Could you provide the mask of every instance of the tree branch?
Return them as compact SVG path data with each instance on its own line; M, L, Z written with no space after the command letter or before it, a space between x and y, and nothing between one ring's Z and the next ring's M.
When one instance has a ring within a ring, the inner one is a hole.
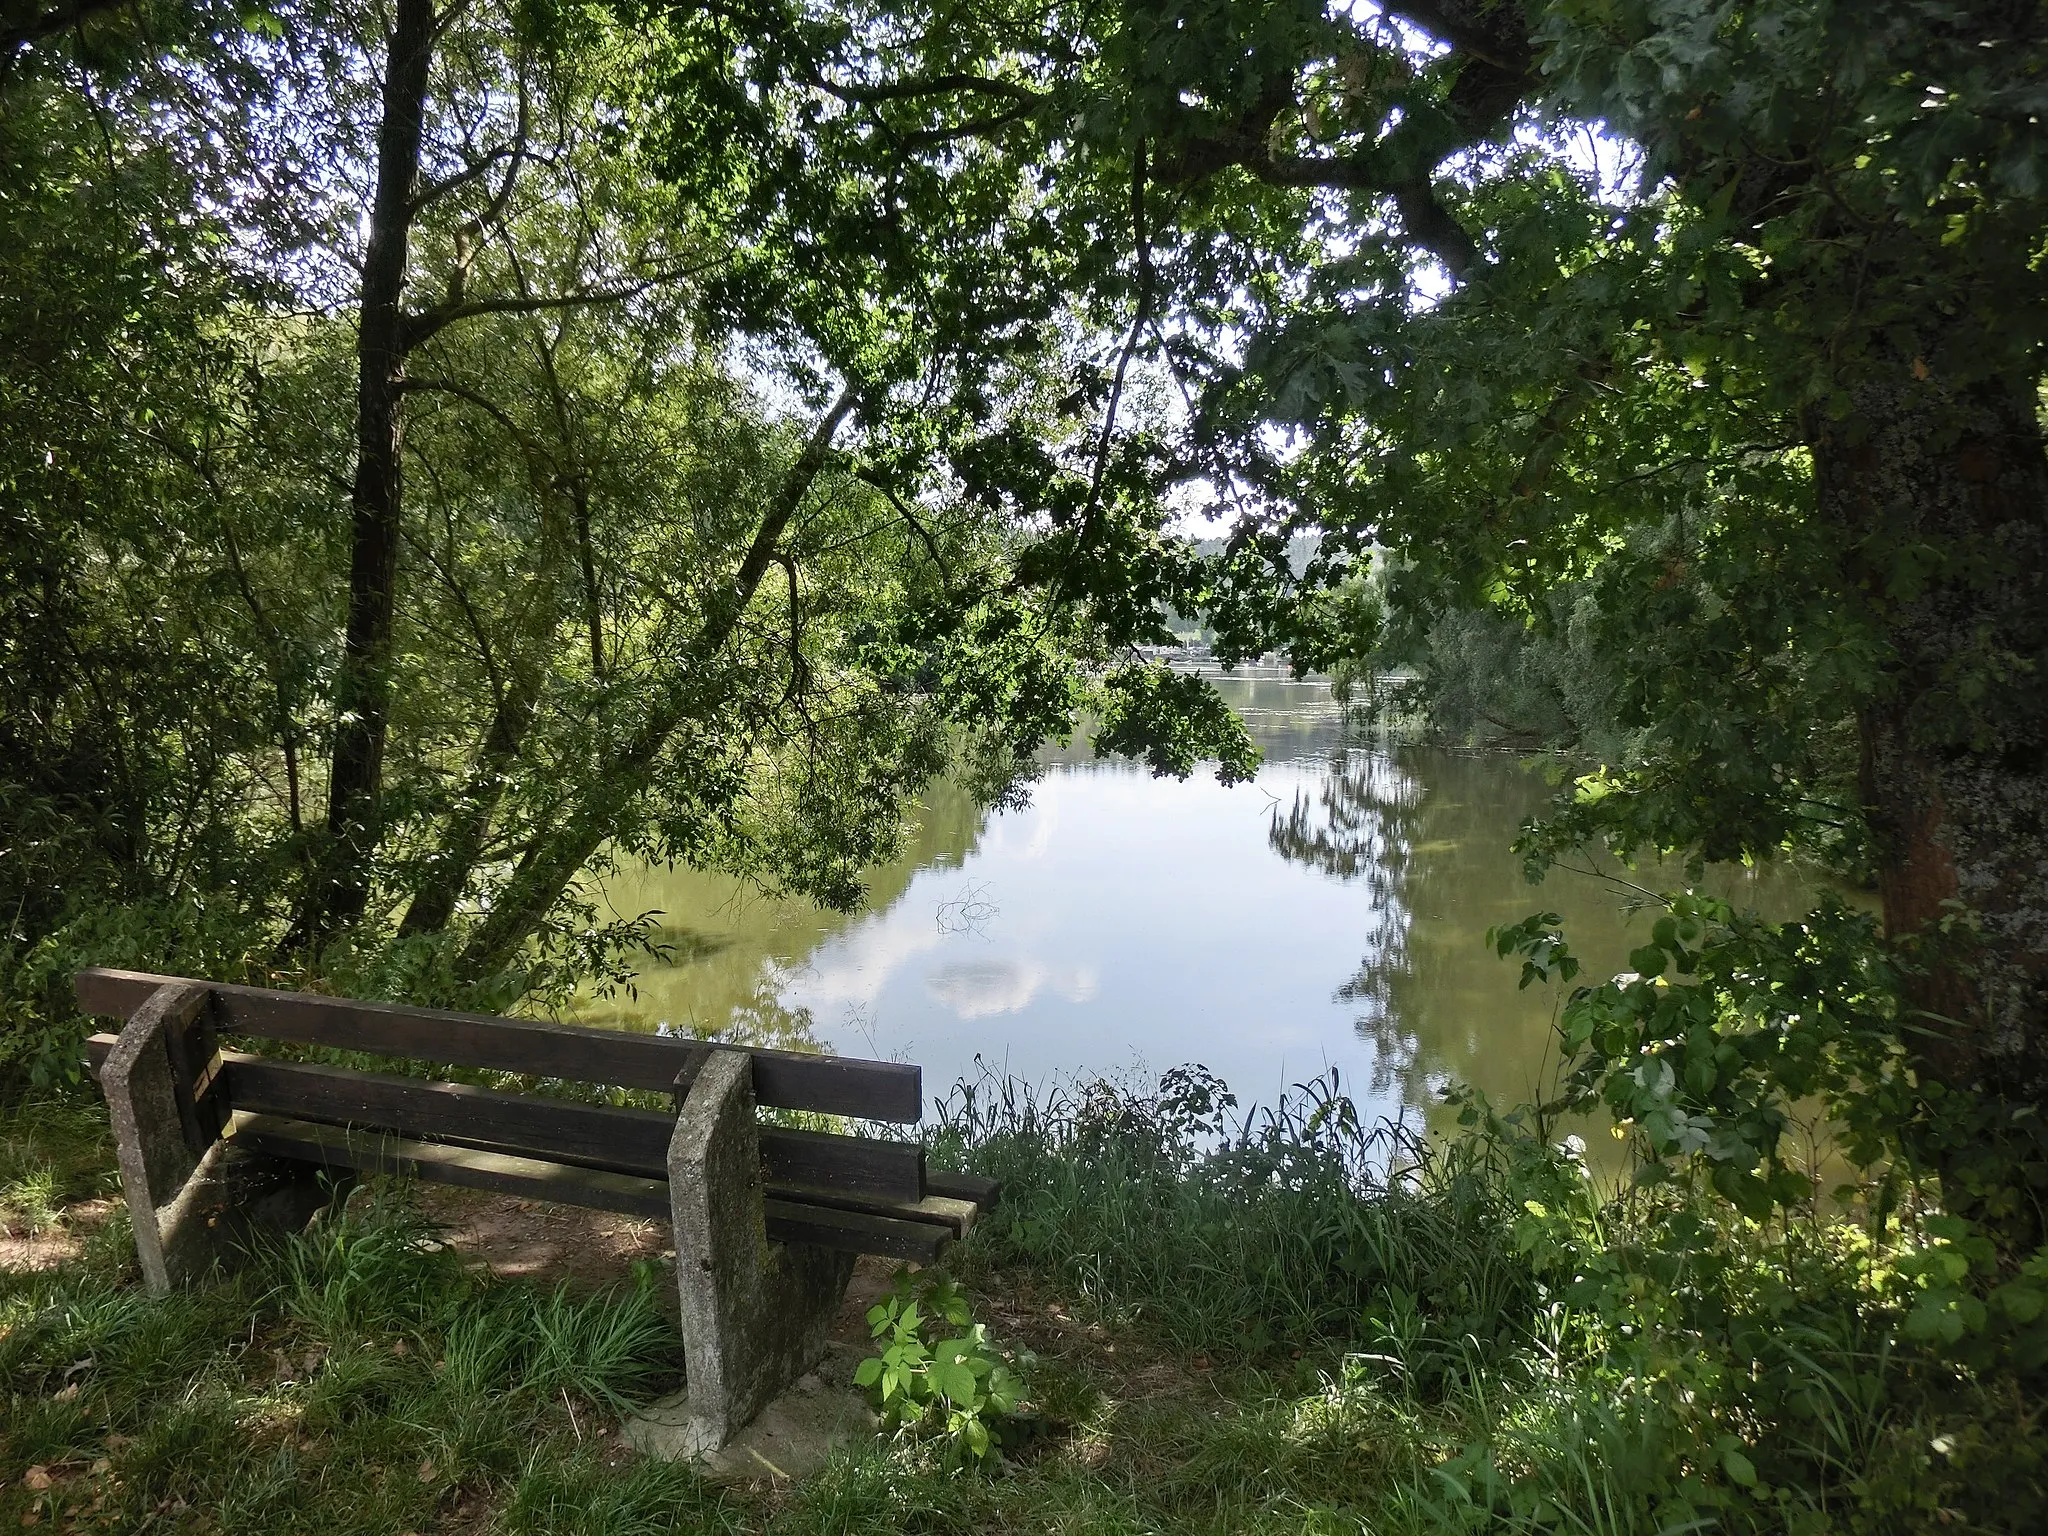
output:
M530 435L498 405L476 390L449 380L432 377L408 377L399 384L403 393L422 392L444 394L465 401L488 414L526 449L531 450L537 447Z
M815 71L810 77L810 84L841 100L862 105L889 101L914 99L963 91L985 94L1034 105L1046 100L1049 94L1016 83L965 73L948 73L872 86L836 84Z
M1372 148L1348 155L1275 154L1267 145L1269 124L1248 122L1181 148L1177 154L1162 161L1158 179L1173 185L1202 180L1229 166L1239 167L1268 185L1355 191L1387 196L1393 201L1409 239L1438 258L1457 280L1464 280L1481 264L1481 253L1476 242L1443 205L1427 175L1400 177L1389 174L1385 156Z
M786 551L778 550L774 558L783 568L788 583L790 677L782 702L786 704L806 691L809 685L809 668L802 655L801 646L802 636L797 567L793 557Z
M964 138L985 137L996 130L1029 117L1032 108L1025 106L988 117L970 120L946 127L914 131L896 140L898 147L907 151L936 146Z
M1134 151L1130 200L1137 271L1136 311L1127 339L1120 353L1093 463L1088 500L1084 506L1076 539L1076 555L1082 553L1091 541L1101 503L1102 491L1117 417L1128 368L1150 318L1154 282L1145 197L1149 166L1146 140L1140 139Z
M471 633L492 694L494 709L503 710L505 690L495 652L488 633L465 588L428 542L409 530L402 530L402 538L418 552L453 599Z
M407 350L415 349L447 326L466 319L489 314L525 314L620 302L638 296L673 276L688 275L681 273L656 276L619 288L553 296L506 296L445 302L430 309L409 314L405 320Z
M447 194L486 175L492 166L509 157L518 158L524 155L524 144L507 143L497 146L459 171L427 184L419 191L410 204L409 215L415 217ZM508 176L507 187L511 180Z
M950 570L933 536L893 487L868 474L856 472L856 477L884 495L904 521L920 539L947 587L951 586Z

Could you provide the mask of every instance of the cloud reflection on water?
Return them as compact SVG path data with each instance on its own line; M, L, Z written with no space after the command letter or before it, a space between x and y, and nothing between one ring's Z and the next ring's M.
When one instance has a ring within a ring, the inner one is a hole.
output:
M801 1024L832 1049L920 1061L935 1095L984 1057L1039 1083L1061 1073L1205 1063L1249 1103L1335 1067L1367 1115L1432 1109L1438 1084L1459 1077L1506 1101L1542 1094L1555 1067L1552 993L1516 989L1517 971L1485 949L1484 931L1542 906L1565 913L1590 973L1627 954L1629 920L1607 887L1560 875L1539 892L1524 884L1509 848L1521 820L1542 805L1549 787L1523 764L1500 756L1366 746L1348 737L1327 688L1269 673L1223 681L1268 757L1255 785L1224 789L1208 777L1156 780L1130 764L1096 762L1082 745L1058 755L1026 806L983 817L951 790L934 791L907 857L875 875L876 905L853 917L736 898L717 878L684 871L628 871L611 896L616 908L664 910L668 922L705 939L641 978L637 998L584 1015L630 1027L794 1033Z

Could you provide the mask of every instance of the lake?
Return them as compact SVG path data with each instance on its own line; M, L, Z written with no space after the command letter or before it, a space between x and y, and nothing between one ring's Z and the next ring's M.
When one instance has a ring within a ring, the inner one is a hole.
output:
M1243 1101L1270 1102L1290 1085L1333 1070L1365 1114L1437 1119L1441 1085L1462 1080L1505 1102L1529 1099L1554 1082L1555 989L1518 990L1519 963L1497 959L1483 941L1488 928L1545 908L1562 913L1575 948L1595 976L1619 970L1649 924L1623 885L1588 874L1555 872L1541 888L1526 885L1509 844L1552 791L1538 759L1359 740L1326 684L1259 667L1216 679L1267 755L1255 782L1225 789L1208 776L1164 781L1125 761L1094 761L1083 744L1052 754L1026 808L985 814L945 787L926 797L902 859L873 873L868 908L851 916L764 898L731 879L658 866L627 870L609 880L604 898L619 916L656 911L665 960L645 966L633 994L585 1003L584 1021L920 1062L929 1097L986 1067L1042 1084L1077 1072L1149 1079L1175 1064L1199 1062L1225 1078ZM1772 913L1797 911L1811 887L1784 870L1718 872L1720 893Z

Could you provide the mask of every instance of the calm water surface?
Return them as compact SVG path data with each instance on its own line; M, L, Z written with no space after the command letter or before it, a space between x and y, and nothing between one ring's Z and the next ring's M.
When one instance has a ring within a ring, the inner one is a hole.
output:
M956 793L938 790L923 803L906 857L873 874L869 908L850 916L762 898L730 879L651 866L615 876L604 894L619 915L656 911L667 960L642 971L635 995L588 1003L585 1020L921 1062L929 1096L985 1065L1042 1084L1076 1072L1145 1076L1196 1061L1222 1075L1244 1100L1270 1101L1290 1085L1333 1069L1364 1113L1438 1118L1437 1089L1459 1079L1505 1101L1530 1098L1553 1082L1555 991L1517 988L1519 969L1484 946L1485 930L1543 908L1559 911L1590 973L1618 971L1650 920L1631 913L1624 888L1587 875L1557 872L1540 889L1526 885L1508 845L1550 792L1540 769L1509 756L1368 745L1349 737L1326 685L1260 670L1218 679L1267 754L1255 783L1226 789L1207 776L1179 783L1075 749L1053 762L1026 809L983 815ZM1809 891L1788 874L1728 871L1722 893L1775 914L1799 908Z

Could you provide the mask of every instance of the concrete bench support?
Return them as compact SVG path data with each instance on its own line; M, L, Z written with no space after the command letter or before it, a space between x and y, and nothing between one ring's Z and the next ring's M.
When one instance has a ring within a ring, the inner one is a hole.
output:
M191 1061L190 1037L202 1035L211 1057L211 1031L193 1029L211 1000L207 986L183 983L159 987L129 1018L100 1072L145 1289L159 1295L233 1261L258 1228L295 1231L338 1191L311 1166L252 1154L223 1140L209 1106L195 1102L194 1077L210 1064Z
M198 1149L191 1144L171 1057L173 1032L183 1033L207 1004L209 990L199 985L166 985L156 990L129 1019L102 1070L100 1079L107 1103L142 1276L148 1290L158 1295L210 1268L216 1258L217 1208L222 1204L226 1147L218 1138Z
M771 1245L765 1235L761 1165L750 1064L744 1051L714 1051L690 1088L679 1113L667 1160L687 1383L682 1455L702 1455L721 1448L773 1397L822 1358L829 1329L853 1272L854 1254L802 1244Z

